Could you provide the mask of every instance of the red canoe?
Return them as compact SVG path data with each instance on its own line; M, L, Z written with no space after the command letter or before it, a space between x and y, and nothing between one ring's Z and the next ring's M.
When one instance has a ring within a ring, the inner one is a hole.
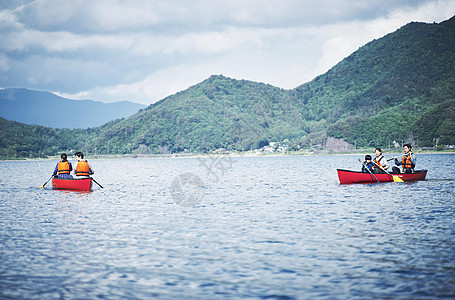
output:
M362 183L377 183L376 179L369 173L365 173L358 171L354 171L339 169L337 169L339 180L341 184ZM391 174L397 176L404 181L418 181L425 180L426 175L428 170L418 170L413 173L409 174L402 173L398 174ZM379 182L390 182L394 181L392 176L388 174L373 174Z
M53 178L52 181L52 188L55 189L75 190L82 191L90 191L92 187L92 179L90 178L76 179L63 179Z

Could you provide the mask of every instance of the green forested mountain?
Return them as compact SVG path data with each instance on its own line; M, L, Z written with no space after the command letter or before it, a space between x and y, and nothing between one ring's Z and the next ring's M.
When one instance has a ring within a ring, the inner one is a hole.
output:
M228 149L245 150L261 147L271 140L295 139L305 134L304 121L301 114L289 96L289 92L269 85L247 81L230 79L220 75L211 77L203 82L163 100L141 111L130 118L103 126L101 134L97 137L96 142L104 150L113 145L117 147L138 148L145 153L156 152L163 153L188 151L197 152L205 152L223 147Z
M440 24L411 23L381 39L371 42L352 54L328 72L308 84L298 88L300 98L308 101L310 107L324 103L327 108L322 117L330 123L327 133L336 137L342 137L348 141L367 146L386 144L392 140L406 140L411 132L417 139L426 134L419 125L420 116L430 110L436 110L442 103L455 98L455 26L455 17ZM432 146L428 139L420 139L420 146ZM448 144L455 144L454 138L444 140ZM448 117L447 122L455 123L453 115Z
M5 125L6 120L1 120L0 149L8 149L9 154L32 156L75 149L93 153L146 153L205 152L221 148L232 150L246 150L258 148L270 142L286 142L291 149L307 148L322 143L330 136L343 139L352 144L362 147L380 146L385 148L394 141L401 143L411 136L418 146L429 146L455 144L455 118L453 113L455 100L455 17L439 24L410 23L395 32L373 41L362 47L324 74L292 90L285 90L261 83L227 78L221 75L213 76L202 82L145 108L129 118L113 121L102 126L85 130L58 130L40 127L26 127L17 123ZM30 147L28 154L26 145L16 151L10 135L18 136L39 145L39 149ZM46 136L52 137L53 141L47 142ZM36 131L40 131L41 137L36 137Z
M78 145L88 136L92 136L96 129L76 129L72 130L66 129L58 129L34 125L28 125L14 121L10 121L0 117L0 159L12 159L29 158L44 157L58 153L63 150L66 151L73 149L77 149Z
M359 146L389 145L393 140L400 142L407 140L411 133L422 146L433 146L441 133L455 123L453 114L445 114L444 122L433 122L435 137L424 138L428 133L427 128L419 127L419 122L434 111L440 111L448 101L455 98L455 18L439 24L411 23L393 33L365 45L324 74L307 83L289 91L258 83L230 79L222 76L215 76L178 94L171 96L131 117L105 129L99 138L99 145L105 145L109 141L119 145L124 137L132 149L142 144L142 148L160 152L164 151L177 152L187 149L194 151L205 151L221 148L245 150L255 148L268 142L288 140L291 147L307 147L324 142L327 136L342 138ZM448 144L455 144L454 133L444 133L439 141ZM127 131L135 133L126 136Z

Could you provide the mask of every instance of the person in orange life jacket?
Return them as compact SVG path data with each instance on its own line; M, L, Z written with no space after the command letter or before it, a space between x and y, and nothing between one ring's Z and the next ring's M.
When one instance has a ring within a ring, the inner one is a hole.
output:
M86 160L82 159L84 158L84 156L82 152L78 152L76 153L75 154L75 159L77 160L77 164L75 170L75 174L77 178L86 177L88 177L94 173L91 167Z
M365 157L365 161L363 163L362 168L362 172L367 173L368 173L368 170L365 168L368 168L371 172L373 169L373 165L374 165L372 161L371 161L372 159L370 155L366 155Z
M69 173L73 170L72 165L67 159L67 154L62 152L61 156L61 160L56 166L53 173L53 177L57 177L61 179L70 179L74 178Z
M376 156L373 160L375 164L374 163L373 169L373 173L378 173L376 174L385 173L383 170L387 170L389 167L387 160L382 154L382 152L381 148L376 148L375 151ZM376 166L379 165L380 167ZM382 170L381 168L382 166Z
M409 144L405 144L403 145L404 155L400 158L402 159L398 159L398 157L395 157L395 163L397 166L401 166L403 170L403 173L413 173L414 171L415 166L416 162L416 157L411 151L411 145ZM393 173L400 173L400 169L395 166L391 169L393 169Z

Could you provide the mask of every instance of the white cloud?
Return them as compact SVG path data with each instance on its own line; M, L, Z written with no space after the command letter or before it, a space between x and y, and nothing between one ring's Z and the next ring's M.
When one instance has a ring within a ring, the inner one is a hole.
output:
M208 1L198 0L180 1L176 0L80 1L41 0L37 1L18 1L16 5L0 6L0 79L4 87L17 86L53 91L71 98L100 100L104 101L129 100L149 104L197 83L215 74L267 83L280 87L291 89L323 73L364 44L393 31L411 21L438 22L450 18L455 10L455 0L386 0L373 3L357 0L325 0L317 1L282 0Z
M189 73L195 71L194 67L189 68L185 66L174 66L168 69L162 69L140 81L129 84L120 84L111 86L99 87L90 90L77 93L59 93L59 95L72 99L95 99L106 102L120 101L127 100L140 103L142 99L151 99L143 104L150 104L189 87L207 78L212 73L201 71L201 65L196 72L196 76L188 76ZM204 74L199 76L197 74Z

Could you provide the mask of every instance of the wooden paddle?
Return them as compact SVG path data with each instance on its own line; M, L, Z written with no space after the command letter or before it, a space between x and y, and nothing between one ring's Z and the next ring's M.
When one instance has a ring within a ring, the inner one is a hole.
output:
M391 176L394 182L405 182L402 179L395 175L390 174L389 172L385 170L382 166L378 165L373 159L373 163L382 170L390 176Z
M51 177L41 186L38 188L44 188L44 187L53 177L53 175L51 175Z
M378 184L379 182L379 181L373 174L367 166L365 166L365 165L359 158L358 160L365 168L375 179L377 182Z

